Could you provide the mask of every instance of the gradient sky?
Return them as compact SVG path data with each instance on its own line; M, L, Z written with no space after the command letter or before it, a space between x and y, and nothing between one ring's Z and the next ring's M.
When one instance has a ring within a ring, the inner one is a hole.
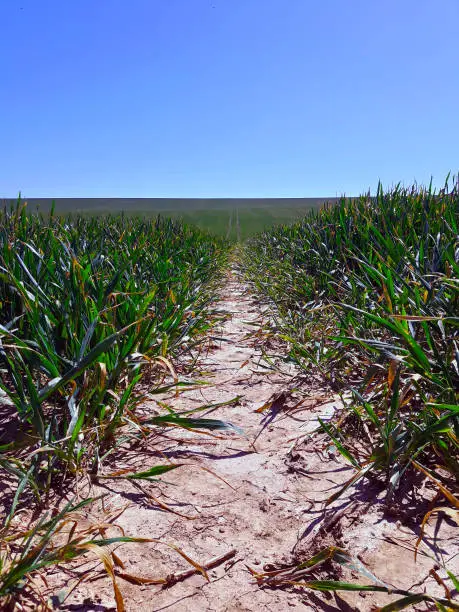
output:
M385 185L430 181L440 185L449 171L459 171L459 0L0 0L0 197L15 197L20 190L25 197L283 197L355 195L375 186L380 178Z

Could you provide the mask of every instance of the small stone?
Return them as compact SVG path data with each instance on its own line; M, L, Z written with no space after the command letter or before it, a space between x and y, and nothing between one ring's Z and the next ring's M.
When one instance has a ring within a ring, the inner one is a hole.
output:
M254 559L253 562L254 565L260 565L260 560L258 559Z
M269 505L266 499L264 499L260 501L259 506L260 510L264 512L267 512L269 507Z
M226 530L222 527L220 527L219 530L220 533L224 533L225 531Z

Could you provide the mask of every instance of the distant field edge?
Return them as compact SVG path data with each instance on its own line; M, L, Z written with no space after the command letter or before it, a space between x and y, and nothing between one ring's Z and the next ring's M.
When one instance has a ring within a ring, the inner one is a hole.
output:
M37 209L44 211L50 210L53 201L55 202L56 212L81 212L88 211L102 213L135 212L135 213L152 212L209 210L222 210L268 208L291 208L306 209L317 208L328 202L337 202L340 197L290 198L31 198L23 197L22 201L26 201L30 210ZM15 204L18 199L10 198L1 198L0 202L8 207Z

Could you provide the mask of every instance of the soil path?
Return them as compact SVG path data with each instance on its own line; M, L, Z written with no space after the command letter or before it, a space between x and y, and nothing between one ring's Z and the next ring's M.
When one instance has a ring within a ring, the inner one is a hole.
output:
M148 440L143 448L116 460L116 469L142 470L167 460L189 464L165 475L160 483L137 486L125 481L103 481L91 490L91 494L109 493L104 502L105 511L128 506L115 522L125 530L126 535L157 539L176 545L200 564L234 550L235 556L210 571L208 582L199 574L171 586L133 585L120 579L119 584L128 611L167 612L251 612L297 610L372 610L375 603L373 594L363 598L356 594L345 599L338 596L330 603L310 592L295 590L263 590L256 585L246 566L261 570L265 564L290 560L293 549L307 557L318 551L316 546L330 544L345 546L361 557L379 577L389 580L403 573L406 587L416 582L423 571L427 574L429 570L413 563L411 552L394 555L394 549L383 543L384 537L397 531L396 523L383 520L380 500L360 500L358 508L347 505L356 501L341 497L329 515L324 514L322 502L354 473L340 459L327 451L328 445L314 439L295 448L294 440L317 425L317 416L330 416L339 400L322 389L312 376L300 391L300 400L291 389L295 369L284 372L266 367L256 332L261 326L263 315L259 306L232 270L222 288L220 307L227 317L213 346L205 358L200 359L201 375L210 385L160 398L175 409L188 409L241 397L237 403L215 409L208 416L229 421L244 430L244 435L201 436L179 430L169 430L167 435ZM191 568L176 552L158 544L128 544L117 550L128 573L148 578L165 576ZM72 591L60 609L100 612L115 609L111 580L103 576L95 582L85 581ZM337 508L347 510L346 534L336 522L330 534L321 532L319 543L311 540ZM64 587L68 588L84 571L98 564L92 561L65 575ZM278 398L265 413L254 412L273 398ZM160 504L164 504L187 518L165 510ZM417 536L408 533L406 541L413 544ZM103 514L100 507L94 517L101 521ZM152 403L146 410L155 410L158 406Z
M161 399L176 409L221 402L240 396L237 405L221 407L208 416L230 421L244 430L244 436L199 436L181 431L152 442L150 455L143 453L134 460L127 457L125 465L133 469L144 469L159 462L157 456L194 465L170 472L159 485L142 485L142 489L178 512L194 518L189 520L163 510L140 490L124 482L112 481L90 493L111 493L104 507L112 510L125 505L127 500L132 503L116 521L128 535L160 539L177 545L199 563L236 549L234 558L209 572L210 583L197 575L166 589L149 586L134 586L119 580L127 610L170 611L220 611L305 610L299 596L281 591L263 591L254 584L245 564L257 569L289 553L297 541L304 511L310 507L302 492L302 481L289 467L286 454L299 433L301 418L270 410L266 415L254 412L276 393L287 388L291 375L267 368L253 335L261 323L260 307L232 271L221 291L221 309L227 316L220 333L220 339L200 363L203 377L211 384L203 389L183 392L178 399L172 395ZM180 556L164 547L148 545L126 545L119 551L128 572L146 577L163 576L190 567ZM108 578L82 584L66 599L66 609L103 610L114 609L113 593ZM205 469L211 470L227 483L209 473ZM117 469L125 467L116 460ZM87 605L73 608L82 601Z

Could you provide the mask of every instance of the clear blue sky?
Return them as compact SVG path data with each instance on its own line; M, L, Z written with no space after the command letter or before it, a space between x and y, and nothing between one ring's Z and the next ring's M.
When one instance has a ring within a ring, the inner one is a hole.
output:
M459 171L459 0L0 0L0 197L14 197L20 189L26 197L283 197L353 195L375 186L379 178L387 185L396 182L442 182L448 171Z

